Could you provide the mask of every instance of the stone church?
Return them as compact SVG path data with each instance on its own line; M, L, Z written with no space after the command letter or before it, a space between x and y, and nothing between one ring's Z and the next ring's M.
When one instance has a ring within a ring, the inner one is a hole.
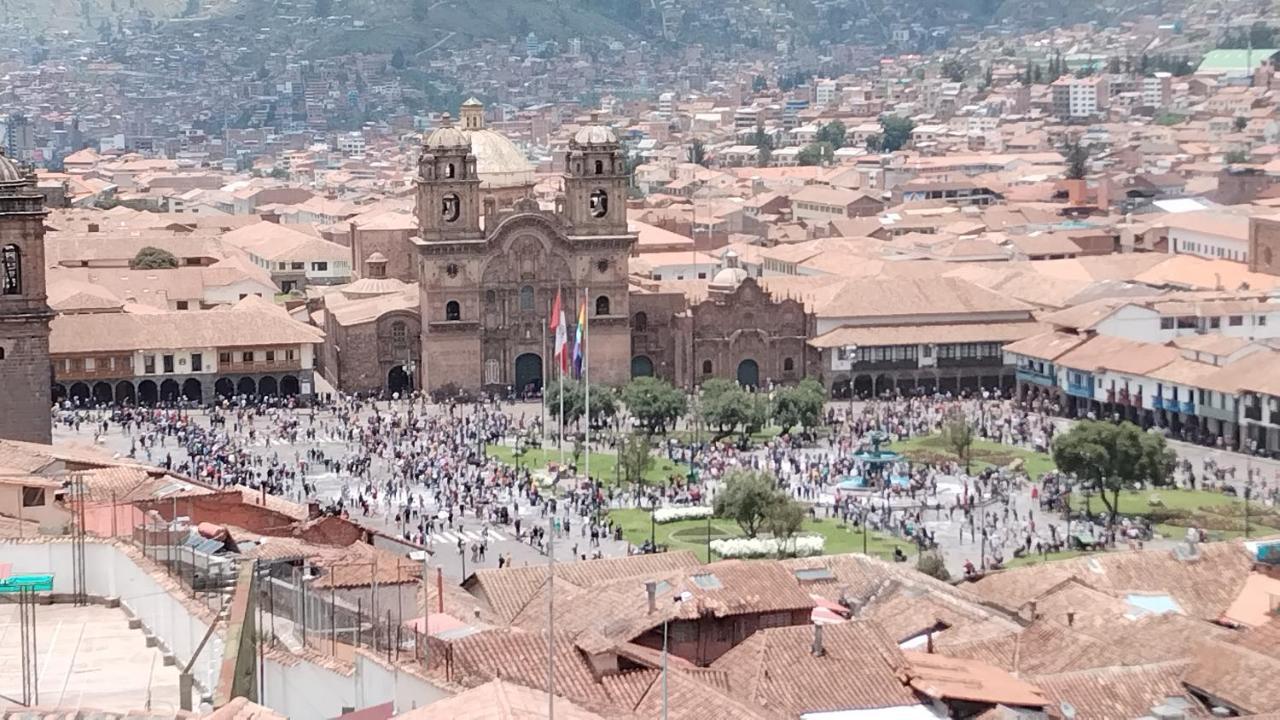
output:
M470 135L447 120L426 138L418 166L417 215L420 235L413 240L417 253L420 294L421 352L415 385L429 391L450 387L529 390L540 388L549 374L551 338L543 338L554 295L562 293L566 318L575 319L579 302L586 302L591 336L589 366L592 382L621 385L629 379L630 355L628 260L636 236L628 230L625 202L629 185L622 148L612 129L594 124L581 129L569 140L562 191L553 210L542 210L534 199L523 198L504 208L482 188Z
M0 152L0 388L0 438L46 443L51 442L51 388L52 372L49 348L50 322L54 315L47 302L45 293L44 228L45 211L34 173L23 169Z

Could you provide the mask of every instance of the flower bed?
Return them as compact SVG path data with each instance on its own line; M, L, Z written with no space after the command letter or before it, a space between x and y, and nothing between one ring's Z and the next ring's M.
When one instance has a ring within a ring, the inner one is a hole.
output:
M783 554L799 557L804 557L822 554L825 546L825 538L818 535L807 535L796 537L784 543L774 538L737 538L711 540L711 549L722 558L729 559L774 557L779 555L780 545Z
M704 519L712 516L714 510L709 506L686 506L684 507L666 507L657 509L653 513L654 522L659 524L698 519Z

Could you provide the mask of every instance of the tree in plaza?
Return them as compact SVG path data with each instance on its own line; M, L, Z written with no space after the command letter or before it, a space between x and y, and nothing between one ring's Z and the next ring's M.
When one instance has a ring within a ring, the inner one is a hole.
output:
M787 547L802 528L806 512L804 507L798 502L788 497L782 491L775 491L773 500L766 508L763 520L763 524L773 538L778 541L778 553L780 557L788 553Z
M559 422L561 407L560 395L563 391L563 410L564 414L563 425L568 426L577 422L582 416L584 412L584 396L581 384L576 382L556 382L549 384L545 389L544 396L548 414Z
M738 384L727 379L715 378L704 383L702 387L701 404L702 419L711 427L716 428L716 434L713 440L719 440L732 434L740 428L750 427L756 419L757 409L752 397Z
M734 520L747 536L754 538L765 525L766 518L770 510L778 501L779 494L773 477L767 472L742 469L734 469L725 474L722 488L714 500L714 515Z
M610 424L617 415L618 407L618 392L613 388L592 383L590 387L590 414L589 421L592 428L601 428ZM587 398L583 398L585 406Z
M971 452L974 439L974 429L961 410L957 409L950 412L946 418L942 430L942 438L947 446L956 456L960 460L964 462L966 474L970 473L971 457Z
M771 415L774 423L781 429L781 434L786 434L794 427L810 428L816 426L821 420L825 396L821 383L811 378L807 378L798 385L778 389L773 394Z
M1143 432L1134 424L1127 422L1116 425L1102 421L1087 420L1076 423L1071 429L1054 440L1052 454L1059 469L1075 476L1084 487L1098 493L1109 514L1109 525L1116 521L1120 491L1148 485L1159 486L1169 484L1175 459L1162 436Z
M648 435L643 433L631 433L623 440L619 452L619 470L622 481L638 485L646 484L646 474L653 465L654 461L650 439Z
M687 412L687 399L684 393L664 380L651 377L640 377L632 380L622 391L622 401L630 414L648 434L665 431Z
M911 119L899 117L894 115L885 115L881 120L882 131L881 140L881 151L886 152L894 152L905 146L910 139L910 135L915 126Z
M936 579L944 581L950 581L950 574L941 553L935 551L921 554L917 562L917 570Z
M169 251L151 246L146 246L140 249L130 264L132 269L161 269L176 268L179 264L177 258Z

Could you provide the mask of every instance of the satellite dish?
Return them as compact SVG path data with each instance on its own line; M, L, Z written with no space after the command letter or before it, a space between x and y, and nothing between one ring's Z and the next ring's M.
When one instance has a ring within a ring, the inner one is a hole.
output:
M1073 705L1068 702L1064 701L1060 703L1060 709L1062 716L1068 720L1074 720L1077 716L1077 712Z

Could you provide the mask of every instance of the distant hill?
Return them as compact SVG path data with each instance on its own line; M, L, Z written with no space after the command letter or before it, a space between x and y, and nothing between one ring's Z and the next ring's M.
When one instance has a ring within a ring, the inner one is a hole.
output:
M114 24L119 19L130 21L140 17L165 18L177 16L186 9L188 0L0 0L0 24L19 25L30 29L33 34L67 31L88 36L93 35L104 21Z

